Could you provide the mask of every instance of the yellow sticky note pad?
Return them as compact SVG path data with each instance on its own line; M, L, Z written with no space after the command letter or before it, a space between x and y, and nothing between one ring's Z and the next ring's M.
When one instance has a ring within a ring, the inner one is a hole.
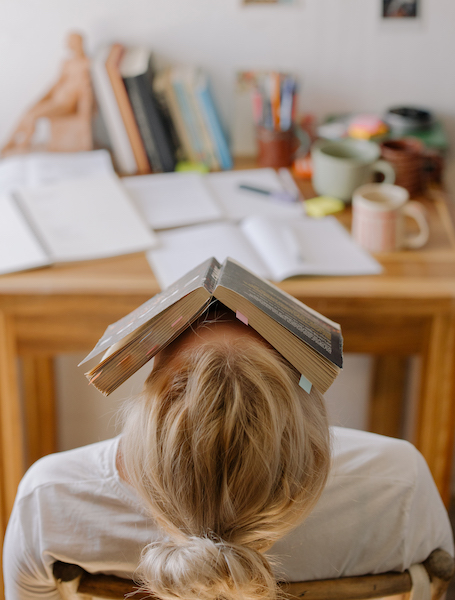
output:
M312 217L321 217L344 210L345 206L343 201L337 198L329 196L319 196L307 200L303 203L307 214Z

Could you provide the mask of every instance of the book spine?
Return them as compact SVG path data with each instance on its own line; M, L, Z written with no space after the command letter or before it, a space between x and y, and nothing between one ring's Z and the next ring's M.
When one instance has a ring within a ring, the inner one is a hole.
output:
M176 160L186 160L186 153L184 142L180 134L180 131L174 119L163 80L164 73L160 73L153 79L153 91L157 104L158 109L162 117L163 123L172 143Z
M175 154L175 148L169 133L166 129L164 121L153 92L153 83L152 79L153 75L150 64L148 72L142 74L137 77L139 88L144 99L144 106L153 137L154 137L163 168L164 172L169 172L174 171L176 163Z
M227 140L222 128L209 87L207 82L196 88L196 96L200 103L201 110L207 126L215 145L215 149L217 153L218 159L222 169L228 170L233 168L233 163Z
M220 169L220 165L215 148L215 143L211 136L202 113L200 105L196 97L195 90L195 82L196 72L189 72L186 80L185 85L190 103L195 116L197 127L201 138L204 151L204 160L210 169L216 170Z
M163 172L163 166L161 160L149 123L147 112L143 101L144 99L141 93L141 89L139 85L139 77L125 77L124 81L139 130L142 138L149 161L154 172Z
M189 133L186 128L184 120L175 93L172 83L170 70L168 69L160 74L155 78L154 83L158 89L158 93L162 92L169 109L170 115L181 142L185 158L191 161L197 161L197 159L189 137Z
M113 44L105 63L106 70L115 96L134 155L138 168L138 175L147 174L151 171L150 166L142 139L136 122L127 91L121 76L119 68L119 64L124 52L124 47L120 44Z
M96 97L107 131L110 140L117 169L121 174L132 175L137 172L137 165L127 132L125 128L115 96L106 70L105 63L108 53L108 49L104 47L93 60L91 66L92 80Z
M176 97L190 141L196 161L205 162L205 157L202 144L199 135L196 119L190 103L184 86L181 80L181 76L177 73L173 73L172 78L172 82Z

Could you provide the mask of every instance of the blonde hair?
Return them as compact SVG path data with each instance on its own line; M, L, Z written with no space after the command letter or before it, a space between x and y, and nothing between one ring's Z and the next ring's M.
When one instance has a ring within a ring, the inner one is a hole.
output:
M277 589L270 563L263 554L274 542L307 516L320 496L328 475L330 450L329 434L323 397L313 388L309 394L298 386L298 374L280 355L260 341L246 337L240 341L208 341L195 348L182 350L177 366L165 364L154 369L146 381L142 395L126 406L121 448L124 468L131 483L143 498L150 513L163 532L162 540L150 544L144 549L138 571L146 588L162 599L203 600L240 598L251 599L276 598Z

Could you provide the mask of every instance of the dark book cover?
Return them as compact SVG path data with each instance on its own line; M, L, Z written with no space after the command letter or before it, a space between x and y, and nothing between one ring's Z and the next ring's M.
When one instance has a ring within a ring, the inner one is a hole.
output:
M221 269L218 285L228 288L242 296L271 318L341 369L343 364L342 343L341 331L330 322L278 288L254 274L231 259L226 259Z
M153 90L153 67L150 52L144 48L127 49L126 57L121 65L121 72L140 131L149 160L154 170L169 172L174 171L176 163L174 142L167 122L161 111Z
M123 78L128 94L140 134L143 141L148 159L154 172L163 172L163 167L156 143L150 127L144 104L144 99L142 95L140 87L136 78Z

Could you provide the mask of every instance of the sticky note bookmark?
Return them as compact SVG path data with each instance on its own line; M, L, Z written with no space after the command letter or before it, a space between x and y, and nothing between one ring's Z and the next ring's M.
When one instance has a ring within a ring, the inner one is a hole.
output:
M236 318L240 320L240 321L246 325L248 325L248 318L239 311L236 311Z
M309 394L312 388L312 384L302 373L299 382L299 386L303 389Z

